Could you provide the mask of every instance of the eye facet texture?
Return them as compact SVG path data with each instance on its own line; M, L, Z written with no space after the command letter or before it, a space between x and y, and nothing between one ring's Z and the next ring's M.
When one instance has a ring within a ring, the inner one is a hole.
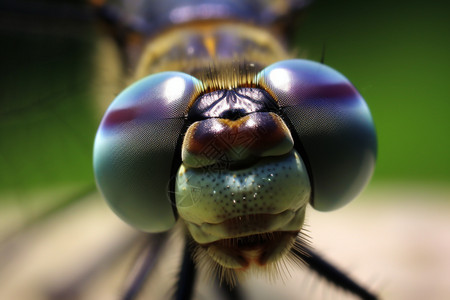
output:
M263 70L257 75L257 82L262 86L274 97L291 127L291 132L294 138L295 147L305 161L309 171L313 189L311 203L314 208L323 211L330 211L343 206L353 199L365 186L372 174L376 158L376 150L377 146L375 129L370 112L364 100L348 79L338 72L322 64L310 61L298 59L276 62Z
M148 232L160 232L170 229L175 223L173 208L168 192L171 173L177 143L183 127L188 105L195 92L197 80L189 75L178 72L165 72L146 77L127 88L113 101L105 114L97 133L94 148L94 170L98 186L110 206L124 221L141 230Z

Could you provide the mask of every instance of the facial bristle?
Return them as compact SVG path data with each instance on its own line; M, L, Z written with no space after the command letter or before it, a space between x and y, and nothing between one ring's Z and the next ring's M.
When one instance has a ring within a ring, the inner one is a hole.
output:
M200 79L201 84L197 85L197 92L199 95L223 89L232 89L240 87L257 87L256 76L262 68L252 63L244 62L246 61L240 62L237 61L230 64L213 63L209 65L209 68L202 73Z
M274 282L278 280L286 281L290 276L292 271L299 267L304 267L305 264L301 257L295 254L295 252L290 250L294 248L299 252L303 253L310 245L309 237L302 229L298 234L286 248L279 259L273 262L261 266L259 265L243 269L235 269L227 268L214 261L207 252L207 248L201 245L197 245L194 251L194 260L199 268L204 272L204 278L207 280L218 279L220 283L226 282L230 287L234 287L238 282L242 282L246 277L250 275L265 276L269 282ZM276 233L268 233L261 235L260 239L272 239ZM222 243L229 245L234 245L235 241L231 240L229 241L225 241Z

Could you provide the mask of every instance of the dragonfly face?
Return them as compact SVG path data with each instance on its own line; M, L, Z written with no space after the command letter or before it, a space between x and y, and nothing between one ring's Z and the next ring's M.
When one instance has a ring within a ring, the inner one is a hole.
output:
M235 269L244 269L253 263L264 265L277 260L281 254L287 252L292 245L304 219L305 207L310 197L310 184L306 168L299 154L293 149L294 143L289 129L278 114L279 108L275 100L264 90L257 88L236 88L229 90L222 90L206 94L196 100L188 114L194 121L187 129L182 145L182 163L177 174L175 190L176 207L194 240L202 246L220 266ZM274 234L271 240L264 238L267 233Z
M371 176L376 156L376 141L374 127L367 105L352 84L341 73L321 64L301 59L289 59L275 37L253 26L215 22L204 24L191 23L158 36L147 49L138 71L139 77L146 76L122 92L109 107L98 130L94 150L94 167L98 186L114 211L124 220L139 229L149 232L159 232L171 229L178 218L184 223L192 239L197 243L198 257L208 257L216 267L229 273L226 279L232 282L239 273L255 266L266 267L276 263L289 252L296 242L304 221L305 211L308 203L318 210L334 210L351 201L363 188ZM175 66L179 67L177 72L166 72ZM161 72L147 76L153 69ZM176 49L167 52L160 49Z

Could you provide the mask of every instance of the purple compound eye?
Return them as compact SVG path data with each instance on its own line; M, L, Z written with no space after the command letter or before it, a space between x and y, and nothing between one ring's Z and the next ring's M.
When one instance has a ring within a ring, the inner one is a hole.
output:
M298 59L276 62L263 70L257 75L258 84L266 89L278 103L294 138L295 147L301 155L307 166L312 186L312 192L311 205L318 210L325 211L333 210L343 206L352 200L364 187L372 175L376 158L377 145L374 124L369 110L364 100L348 79L338 72L322 64L310 61Z
M112 103L105 114L96 136L94 148L94 170L98 186L110 206L124 221L141 230L149 232L158 232L170 229L175 224L175 217L168 193L168 189L177 143L184 126L184 117L187 111L189 103L195 95L196 87L198 80L191 76L180 72L165 72L149 76L135 83L123 91Z

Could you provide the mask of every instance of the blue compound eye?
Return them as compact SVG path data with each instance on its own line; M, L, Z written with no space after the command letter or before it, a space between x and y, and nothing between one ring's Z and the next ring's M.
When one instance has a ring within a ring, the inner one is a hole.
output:
M269 66L260 72L257 77L258 84L266 89L277 101L291 130L297 150L305 161L307 165L312 185L312 194L311 203L314 208L323 211L330 211L343 206L353 199L366 185L372 174L376 157L376 136L373 121L369 110L365 102L353 85L340 73L322 64L306 60L294 59L279 62Z
M164 72L147 77L137 82L126 89L113 101L105 114L97 133L94 148L94 170L98 186L110 206L124 221L141 230L149 232L158 232L170 229L176 222L168 192L172 166L175 154L177 142L182 131L184 123L184 117L189 103L194 96L198 81L189 75L177 72Z

